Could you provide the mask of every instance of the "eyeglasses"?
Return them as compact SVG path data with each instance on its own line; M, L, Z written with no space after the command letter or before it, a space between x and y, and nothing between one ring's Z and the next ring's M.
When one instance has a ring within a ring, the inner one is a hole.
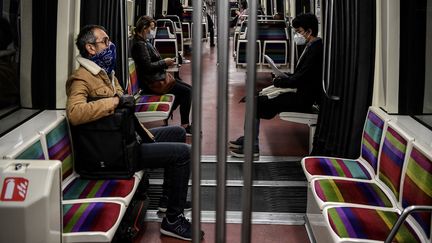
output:
M110 38L109 37L105 37L100 41L96 41L90 44L104 43L106 46L109 46L110 42Z

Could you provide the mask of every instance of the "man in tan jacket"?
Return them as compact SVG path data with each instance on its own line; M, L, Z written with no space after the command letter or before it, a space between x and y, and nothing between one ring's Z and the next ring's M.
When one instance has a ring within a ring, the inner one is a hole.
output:
M69 121L73 125L84 124L112 114L119 103L119 97L123 95L123 90L114 74L116 59L116 47L110 40L103 26L92 25L83 27L77 38L76 44L81 54L77 59L80 66L70 77L66 84L67 101L66 110ZM165 168L164 176L169 179L167 184L168 200L166 215L162 222L160 230L162 234L186 240L191 240L192 234L191 223L184 217L183 212L186 201L190 171L190 146L185 143L186 134L185 129L179 126L170 126L150 129L154 136L156 143L139 143L138 152L139 170L146 168Z

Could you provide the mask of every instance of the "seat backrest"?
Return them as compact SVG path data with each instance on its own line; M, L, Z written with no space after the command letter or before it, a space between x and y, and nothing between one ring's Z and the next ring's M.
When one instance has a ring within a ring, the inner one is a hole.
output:
M47 159L47 157L44 151L41 140L39 134L36 134L34 137L26 141L19 147L11 153L7 155L3 156L7 159L25 159L38 160L42 160Z
M177 57L177 52L178 54L177 48L177 44L176 39L170 40L161 40L155 39L154 42L154 46L158 51L162 59L167 58L173 58Z
M168 19L160 19L156 20L156 27L167 27L169 29L170 33L174 34L176 31L174 24L174 22L172 20Z
M403 208L413 205L425 205L432 206L432 149L415 142L414 142L409 152L407 159L406 165L404 169L400 203ZM413 216L416 222L420 225L426 236L430 239L431 231L431 213L423 212L418 213L414 213Z
M279 24L271 23L259 23L258 25L257 40L287 40L288 38L286 34L286 29L278 23Z
M395 199L399 199L401 182L402 171L407 153L407 148L409 144L413 142L413 138L406 133L394 122L390 121L384 134L383 133L384 138L383 138L381 150L379 154L378 173L378 179L382 182L388 187L395 197Z
M139 91L139 87L137 75L135 64L133 60L134 59L129 59L129 81L127 89L128 94L133 95L134 95Z
M169 28L167 27L156 27L156 33L155 40L160 39L174 39L176 38L174 34L170 32Z
M239 64L246 64L247 62L247 40L239 40L237 44L237 48L236 53L237 53L236 62L237 66ZM257 40L256 58L256 62L257 64L261 62L261 42Z
M69 125L65 116L63 118L52 124L46 129L42 132L42 136L45 136L46 144L47 144L48 158L51 160L58 160L62 162L62 179L63 181L73 174L73 161L72 146L71 139L69 131Z
M262 62L267 64L267 62L264 57L264 55L268 55L273 61L276 64L284 65L287 64L288 51L287 42L285 41L264 41L263 52L263 58Z
M183 21L182 26L183 38L188 39L192 38L191 37L190 32L190 23L184 23Z
M375 173L377 172L378 156L379 151L382 144L381 141L385 123L389 120L387 115L382 111L378 108L374 107L370 107L367 114L363 130L360 155L373 169Z

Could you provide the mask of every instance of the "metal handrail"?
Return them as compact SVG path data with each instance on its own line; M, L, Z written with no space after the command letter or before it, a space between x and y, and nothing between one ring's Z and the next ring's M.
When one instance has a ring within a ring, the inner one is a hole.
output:
M193 64L192 67L192 100L193 104L192 111L192 121L193 125L192 130L192 194L192 202L193 206L192 211L192 223L193 231L192 238L193 242L201 242L201 223L200 186L201 176L200 172L201 148L201 129L202 117L201 113L202 103L202 76L201 67L202 63L201 59L202 47L202 40L201 42L202 30L201 26L202 18L201 11L194 11L193 16L193 22L198 24L193 25L193 34L194 32L192 43L193 48L192 59ZM193 5L198 9L202 9L202 0L194 0Z
M413 205L413 206L406 207L402 212L400 216L391 230L390 234L388 236L385 241L385 243L391 243L394 237L396 236L397 232L402 224L404 223L406 219L411 213L419 211L431 211L432 213L432 206L417 205Z

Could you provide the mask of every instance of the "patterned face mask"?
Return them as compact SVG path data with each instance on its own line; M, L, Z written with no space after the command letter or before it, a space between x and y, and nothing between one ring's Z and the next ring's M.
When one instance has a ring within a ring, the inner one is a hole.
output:
M116 48L115 44L111 42L109 46L105 49L89 59L94 62L103 69L105 70L108 75L111 74L112 70L114 70L116 65Z

